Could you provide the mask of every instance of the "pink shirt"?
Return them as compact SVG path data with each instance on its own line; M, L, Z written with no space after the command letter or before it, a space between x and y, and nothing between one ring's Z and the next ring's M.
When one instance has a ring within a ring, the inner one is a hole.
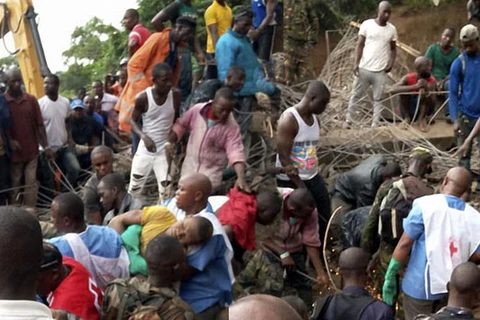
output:
M293 190L293 189L286 188L282 190L281 194L283 198L283 209L281 217L274 222L274 233L270 235L271 239L281 248L285 251L292 252L298 252L302 250L303 246L320 247L321 243L319 236L318 216L316 208L308 218L300 219L298 217L294 223L290 223L290 217L293 217L292 213L287 209L285 204L288 197Z
M146 41L149 37L150 35L150 31L145 27L141 24L136 24L132 30L129 35L129 42L133 39L137 40L137 49L141 47Z

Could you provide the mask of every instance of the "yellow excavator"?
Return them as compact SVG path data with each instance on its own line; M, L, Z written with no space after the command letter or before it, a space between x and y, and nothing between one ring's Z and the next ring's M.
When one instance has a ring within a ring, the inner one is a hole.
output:
M6 0L0 4L0 39L7 50L4 37L9 32L11 32L14 40L15 47L15 51L10 53L16 56L22 75L26 91L38 98L44 96L43 82L43 78L50 73L46 60L36 21L36 13L35 13L32 0Z

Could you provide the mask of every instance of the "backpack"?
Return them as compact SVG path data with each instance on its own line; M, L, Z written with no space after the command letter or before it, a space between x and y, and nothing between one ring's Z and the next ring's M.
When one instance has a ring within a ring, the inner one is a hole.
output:
M102 311L102 319L106 320L141 319L163 319L160 309L165 311L171 307L178 307L177 310L170 310L179 314L185 314L188 310L188 305L179 299L173 290L153 287L146 282L135 277L130 279L116 279L109 284L105 292ZM169 302L172 306L166 306ZM193 312L190 318L193 319ZM190 319L187 315L185 319ZM187 307L183 308L182 304Z
M412 207L412 204L414 200L423 196L432 194L433 190L427 187L421 180L414 176L411 175L406 177L401 178L393 183L391 188L381 202L379 214L380 218L379 233L382 239L387 242L399 240L403 233L403 219L407 217Z
M333 314L335 319L345 319L354 320L359 319L366 308L372 303L377 300L370 296L358 295L350 295L339 293L340 294L326 296L319 299L314 302L312 314L310 320L322 320L329 307L334 308Z

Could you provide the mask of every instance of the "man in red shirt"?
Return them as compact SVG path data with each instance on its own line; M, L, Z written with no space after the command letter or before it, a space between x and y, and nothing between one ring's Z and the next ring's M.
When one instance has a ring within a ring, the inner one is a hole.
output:
M128 9L125 13L122 22L124 26L129 32L128 44L129 56L132 57L135 52L143 45L150 35L150 31L140 23L139 18L139 14L137 10L133 9Z
M32 207L36 207L37 197L36 182L37 184L36 175L39 150L39 144L43 147L47 160L54 160L54 154L48 143L45 129L40 108L37 99L33 96L23 91L22 86L22 77L19 69L12 69L6 72L5 77L7 88L5 96L8 103L11 119L11 124L9 130L10 135L11 159L11 182L13 189L11 203L20 203L19 198L22 176L25 176L24 205Z
M432 76L431 71L432 62L428 58L421 56L416 58L414 63L415 67L415 72L409 73L405 76L392 88L391 93L405 93L409 92L414 93L420 93L420 95L401 95L400 98L401 112L405 123L409 124L413 121L418 120L420 130L426 132L425 115L430 113L435 108L435 99L434 95L428 96L428 91L436 91L436 79ZM420 110L416 110L418 105ZM417 101L420 97L420 102Z
M63 310L83 319L99 320L103 297L103 293L97 287L86 268L74 259L67 257L63 257L57 248L52 244L44 242L43 248L44 252L37 284L37 293L42 297L46 297L51 309Z

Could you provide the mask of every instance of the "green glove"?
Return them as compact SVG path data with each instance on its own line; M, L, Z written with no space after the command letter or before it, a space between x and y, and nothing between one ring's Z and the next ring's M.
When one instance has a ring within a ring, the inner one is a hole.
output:
M385 303L391 306L394 306L398 293L397 276L398 271L399 271L403 265L392 257L389 264L385 277L382 293L382 298Z

